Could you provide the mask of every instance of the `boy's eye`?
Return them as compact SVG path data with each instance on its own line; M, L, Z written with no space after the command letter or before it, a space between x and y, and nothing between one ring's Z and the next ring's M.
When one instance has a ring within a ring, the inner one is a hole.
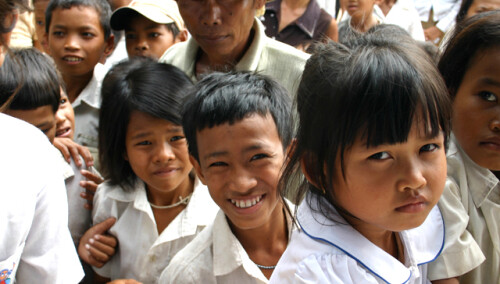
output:
M68 100L66 98L62 98L60 101L60 105L64 105Z
M34 23L36 23L36 25L43 27L45 26L43 21L39 20L38 20Z
M498 100L496 95L490 92L486 91L483 91L478 94L483 100L490 102L496 102Z
M60 31L54 31L52 34L57 37L59 37L64 36L64 32Z
M94 37L94 34L89 32L84 32L83 31L82 36L86 38L90 38Z
M126 33L126 39L135 39L136 37L136 35L132 33Z
M390 158L390 155L386 152L378 152L380 153L376 153L370 156L369 159L376 160L384 160Z
M252 161L255 160L263 159L269 157L267 154L259 153L261 154L257 154L253 156L252 156L250 160Z
M440 148L439 147L437 144L428 144L424 145L424 146L420 148L420 152L431 152L436 150Z
M228 165L224 162L217 161L219 162L214 162L209 165L209 167L220 167Z
M153 32L149 34L149 37L154 38L156 38L160 36L160 33L156 32Z
M173 142L181 140L185 138L186 137L180 136L175 136L171 138L170 141Z

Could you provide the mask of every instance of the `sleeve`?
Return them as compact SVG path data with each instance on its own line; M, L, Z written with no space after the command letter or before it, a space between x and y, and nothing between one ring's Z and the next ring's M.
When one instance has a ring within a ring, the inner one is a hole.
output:
M469 220L469 216L461 201L461 196L459 188L453 180L447 180L443 194L438 204L442 214L445 224L445 242L443 250L440 256L433 262L429 263L428 279L433 280L437 280L460 276L470 271L480 265L485 259L484 255L470 233L466 230Z
M436 27L440 30L445 33L449 31L449 30L455 22L455 19L457 15L460 8L461 2L460 0L456 0L455 2L449 11L443 18L439 19L438 24L437 22Z
M22 254L16 279L18 283L48 283L52 284L65 283L78 283L83 277L83 271L68 229L68 209L66 191L59 169L57 156L51 151L47 151L47 154L42 154L38 158L45 164L39 168L40 172L36 174L36 178L45 179L44 185L38 193L36 199L36 206L32 224L26 240L26 244Z

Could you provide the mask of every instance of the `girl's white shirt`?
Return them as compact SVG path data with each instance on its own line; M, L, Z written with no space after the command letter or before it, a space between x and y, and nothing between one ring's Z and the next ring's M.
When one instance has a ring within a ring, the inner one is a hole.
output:
M137 181L134 188L129 188L126 192L121 186L111 186L106 182L100 185L94 198L93 220L95 225L110 217L114 217L118 220L108 231L118 239L117 253L101 269L93 268L99 275L113 279L122 278L130 278L138 280L144 283L156 283L162 271L169 263L173 256L185 246L206 226L212 222L215 217L218 207L212 200L206 187L196 177L193 194L186 208L178 214L170 224L158 235L155 219L150 205L148 201L144 182L140 180Z
M400 237L404 247L405 264L403 264L374 244L353 228L331 207L336 222L332 221L309 207L305 199L298 207L297 220L301 229L293 231L290 242L271 278L269 283L430 283L427 277L427 263L433 261L441 252L444 241L444 226L441 214L437 206L434 207L422 225L416 228L400 232ZM306 199L312 199L310 204L317 204L317 197L307 195Z

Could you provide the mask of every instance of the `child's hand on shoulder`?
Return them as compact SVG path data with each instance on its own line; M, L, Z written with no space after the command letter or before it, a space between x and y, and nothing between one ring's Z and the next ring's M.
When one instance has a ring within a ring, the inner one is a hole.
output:
M117 244L117 239L113 236L106 233L113 226L117 219L111 217L94 226L87 230L80 240L78 247L78 254L83 261L95 267L99 268L105 265L116 252L115 248Z
M84 208L88 210L92 210L93 206L93 198L99 184L103 182L103 180L101 176L97 173L92 172L87 170L81 170L81 174L88 180L84 180L80 181L80 186L84 188L85 190L86 191L81 193L80 196L88 201L84 206Z
M72 157L78 167L82 167L82 162L80 156L82 157L88 167L93 166L94 162L93 157L90 152L88 148L84 146L78 144L69 138L60 138L56 137L54 140L53 145L61 152L65 159L69 163Z

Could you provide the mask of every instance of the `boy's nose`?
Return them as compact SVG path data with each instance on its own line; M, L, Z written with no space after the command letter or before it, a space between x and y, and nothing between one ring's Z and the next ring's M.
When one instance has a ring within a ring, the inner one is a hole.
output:
M79 48L79 44L77 38L73 36L68 36L65 42L64 48L68 50L75 50Z
M202 14L202 21L203 25L207 26L220 25L221 23L221 11L220 7L216 2L216 0L207 0L204 8L204 12Z
M257 181L254 176L249 173L246 169L239 168L235 168L237 169L234 169L230 176L229 188L230 190L239 192L243 194L247 193L253 188L257 186Z

